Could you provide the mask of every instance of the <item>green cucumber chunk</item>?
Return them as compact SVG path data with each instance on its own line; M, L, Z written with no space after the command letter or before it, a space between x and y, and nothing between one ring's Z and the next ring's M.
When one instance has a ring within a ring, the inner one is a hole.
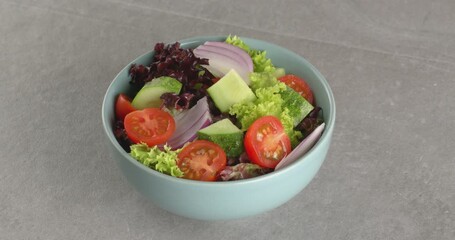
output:
M163 93L169 93L169 92L178 94L182 88L182 84L176 79L171 77L164 76L162 77L156 78L151 81L146 83L134 98L132 102L132 106L136 109L152 108L156 108L161 106L162 101L160 98Z
M225 152L228 157L239 157L244 150L243 143L243 132L228 119L226 118L198 131L197 134L199 139L211 141L219 145Z
M285 106L289 109L289 113L292 118L294 122L294 126L296 126L312 111L314 107L304 98L298 93L291 88L287 86L286 90L280 93L282 98L284 101L283 106Z
M233 104L245 101L255 101L256 97L253 92L235 70L231 69L230 71L217 82L213 85L207 89L207 91L217 107L221 112L228 112L229 109Z

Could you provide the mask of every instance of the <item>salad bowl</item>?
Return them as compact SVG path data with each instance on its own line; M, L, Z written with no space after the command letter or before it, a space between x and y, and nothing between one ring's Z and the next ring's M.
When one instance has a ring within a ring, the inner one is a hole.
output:
M317 173L324 161L328 152L335 124L336 109L333 94L326 80L317 69L301 56L280 46L263 41L249 38L241 37L251 48L265 50L275 66L285 68L287 72L298 75L305 79L312 89L317 103L323 110L322 114L325 124L325 129L317 143L306 153L296 161L276 171L257 177L235 181L219 182L206 182L183 179L170 176L148 168L131 157L121 146L114 135L115 114L114 110L115 100L120 93L129 93L133 91L129 84L129 69L132 63L149 65L155 52L151 51L140 56L124 67L112 81L105 94L102 106L102 122L106 138L106 144L112 157L129 183L155 205L174 214L189 218L204 220L218 220L242 218L259 214L281 206L301 192L307 186ZM224 41L227 36L204 36L189 39L179 40L182 48L194 48L208 41Z

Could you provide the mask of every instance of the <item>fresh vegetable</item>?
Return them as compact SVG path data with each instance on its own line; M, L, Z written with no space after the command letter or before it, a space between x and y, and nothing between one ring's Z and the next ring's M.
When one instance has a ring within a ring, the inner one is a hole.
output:
M206 95L206 89L212 85L212 79L215 77L201 65L208 65L208 60L206 59L197 58L194 54L192 49L184 49L180 48L180 43L176 42L176 43L166 45L162 43L157 43L154 48L155 53L151 64L147 66L133 64L130 69L131 80L130 82L137 91L146 83L157 77L166 76L173 77L182 83L181 93L190 93L195 96L192 103L189 107L192 107L197 101Z
M124 94L119 94L119 95L117 98L115 105L115 109L116 119L123 121L126 115L131 112L137 110L132 106L130 98Z
M163 100L161 108L166 108L170 111L180 111L185 110L190 108L190 106L191 102L194 97L194 94L188 93L177 94L175 93L163 93L160 98Z
M324 122L323 117L322 119L322 114L318 114L323 110L319 107L315 107L296 127L299 131L301 131L304 137L308 136L311 133L320 125Z
M242 49L236 46L223 42L215 42L209 41L204 44L206 46L212 46L226 49L235 54L239 56L244 64L246 64L247 68L249 72L253 72L254 68L253 62L250 56Z
M146 144L142 143L138 144L131 145L131 150L130 155L135 159L144 165L165 174L177 177L182 177L183 173L178 167L176 161L178 153L182 150L172 151L169 146L165 145L162 151L156 146L150 148Z
M244 150L243 143L243 132L236 126L227 118L210 125L198 131L198 139L208 140L217 144L221 146L226 153L227 157L239 157Z
M256 120L247 130L244 143L246 152L253 163L266 168L274 168L280 161L282 159L291 152L291 145L289 137L287 136L279 119L273 116L265 116Z
M220 146L212 142L204 140L197 140L186 145L178 155L177 164L180 170L184 172L184 178L188 179L206 181L215 181L218 173L226 167L226 155L223 150Z
M220 172L219 177L222 181L230 181L235 180L246 179L256 177L271 172L271 169L265 168L263 168L255 164L249 163L240 163L234 166L228 166Z
M296 94L298 98L296 101L292 96L297 97L293 95L284 100L281 94L287 91L294 91L288 88L285 84L280 82L270 73L251 73L251 88L253 89L256 96L256 100L248 102L243 102L235 104L229 109L229 113L236 116L243 130L248 129L251 124L257 119L264 116L271 115L279 118L284 128L286 133L291 139L292 146L296 146L299 142L302 135L300 132L294 129L295 126L313 107L305 101L300 95ZM300 102L302 104L293 105ZM298 115L299 111L302 115Z
M206 42L205 44L201 45L194 49L194 53L197 57L201 58L208 59L208 65L202 65L207 69L216 77L222 77L228 73L232 69L236 70L236 71L248 85L249 81L248 75L253 71L253 64L250 56L245 52L241 49L235 46L226 43L220 42Z
M256 73L251 75L252 84L251 85L252 89L256 91L263 88L267 89L274 86L279 85L281 90L278 92L283 100L283 104L289 111L289 116L292 118L293 122L292 128L296 126L314 107L304 98L296 92L296 91L289 87L282 87L286 85L276 79L272 74L266 73Z
M241 130L247 130L254 121L259 118L263 116L271 115L279 117L283 111L283 100L279 94L285 86L281 85L276 85L271 87L258 89L255 93L256 95L256 100L252 101L248 101L242 102L235 104L229 109L229 113L236 116L241 126Z
M256 98L253 92L237 73L233 68L227 74L209 88L207 90L210 96L213 100L215 104L221 112L227 112L232 105L236 103L247 102L252 101Z
M254 66L254 72L266 72L273 73L277 70L276 69L269 58L266 57L266 51L256 50L257 49L252 49L242 41L239 37L235 36L228 36L225 42L238 47L242 49L248 53L252 59Z
M127 152L131 151L130 150L130 146L133 144L134 144L128 137L125 130L123 121L119 120L117 120L114 125L114 135L123 149Z
M164 76L156 78L151 81L146 83L136 95L132 102L133 107L137 109L152 108L157 108L161 106L162 102L161 95L165 93L173 93L178 94L182 88L182 84L174 78Z
M209 109L206 96L198 101L196 105L191 108L191 109L180 112L173 116L176 124L176 130L167 142L168 145L173 149L181 148L184 144L195 139L197 136L197 131L211 124L212 122L211 116L209 112Z
M143 142L150 146L154 146L160 144L164 144L171 136L175 130L175 122L172 116L168 113L158 108L148 108L141 110L137 110L128 114L125 118L124 122L125 130L128 136L134 143L138 143Z
M295 91L289 87L286 87L288 88L284 91L280 93L281 96L284 101L284 106L285 106L289 109L289 113L290 117L293 119L293 127L294 127L304 119L304 117L308 115L314 108L308 101Z
M304 154L310 150L319 139L322 134L323 131L326 123L322 123L295 148L290 154L283 159L275 166L275 170L281 169L282 168L290 164L295 161Z
M288 86L290 87L298 93L303 97L310 103L314 106L314 99L312 91L309 85L301 78L295 75L289 74L278 78L278 80L284 83Z
M258 90L259 89L272 87L277 86L279 87L279 92L286 90L286 85L277 80L277 78L271 73L255 73L257 72L250 74L251 83L250 87L254 92Z
M301 139L303 139L303 135L301 131L298 129L293 127L295 122L295 121L291 116L289 108L285 107L279 117L281 122L282 123L286 133L289 137L291 141L291 145L293 149L294 148L300 143Z
M274 77L278 78L282 77L286 75L285 69L283 68L276 68L275 72L273 73Z

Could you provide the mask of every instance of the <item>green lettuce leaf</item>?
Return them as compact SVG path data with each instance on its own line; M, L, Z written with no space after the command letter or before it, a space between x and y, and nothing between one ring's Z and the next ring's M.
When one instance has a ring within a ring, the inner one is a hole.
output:
M250 74L250 81L251 79L250 88L254 91L255 91L261 88L271 88L276 87L280 89L274 89L274 92L278 93L283 91L286 89L286 85L282 82L278 81L276 77L274 77L274 75L270 73L258 73L254 72Z
M178 153L182 150L181 149L173 151L169 146L165 145L164 150L160 150L157 146L151 148L143 143L135 144L130 146L131 150L130 155L139 162L148 167L155 170L165 174L177 177L182 177L183 173L178 167L176 163Z
M302 137L302 133L294 129L294 118L291 116L290 111L286 105L284 100L281 95L288 88L284 83L280 82L270 73L253 73L250 75L251 83L251 87L257 98L255 101L249 102L243 102L235 104L230 108L229 113L236 116L240 123L242 130L247 130L252 123L257 119L264 116L272 115L280 119L286 133L289 137L291 141L291 144L294 148L299 142Z
M267 72L274 73L276 70L275 66L272 63L270 59L266 57L266 51L264 51L252 49L247 45L238 37L229 35L225 41L225 42L238 47L242 49L248 53L252 59L254 67L254 72Z

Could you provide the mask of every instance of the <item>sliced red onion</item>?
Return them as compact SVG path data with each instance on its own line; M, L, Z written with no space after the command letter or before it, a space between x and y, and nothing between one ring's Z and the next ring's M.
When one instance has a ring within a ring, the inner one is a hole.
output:
M184 144L193 140L197 138L197 132L201 129L208 126L212 123L211 115L207 110L202 117L194 122L194 124L185 132L180 136L171 140L168 141L168 145L171 146L172 149L176 149L181 148Z
M194 118L185 117L184 119L189 119L189 121L182 120L176 121L176 130L169 140L168 139L168 144L174 143L180 141L178 140L187 133L193 126L197 124L198 120L199 122L203 116L204 116L205 112L200 115L196 115L189 112L188 115L198 116ZM181 126L178 132L177 131L177 126ZM181 113L184 114L186 113ZM182 126L183 124L183 128Z
M174 119L176 123L177 124L176 129L173 135L177 135L181 132L185 132L187 129L191 127L192 126L188 126L188 124L196 119L199 119L204 113L204 112L209 110L209 106L208 104L207 97L204 97L197 101L197 103L192 108L181 112L174 116ZM178 124L178 123L182 123L183 124Z
M203 45L199 46L200 49L205 49L211 51L218 52L222 54L230 57L233 59L246 65L246 69L250 72L253 72L253 62L250 56L246 52L239 48L233 45L223 42L207 42Z
M219 53L217 54L223 55L230 58L234 60L240 64L246 64L241 57L240 57L236 54L230 51L223 48L218 47L214 46L205 45L201 45L197 47L197 51L198 51L202 50L214 53Z
M220 71L215 67L213 67L209 65L204 65L204 66L213 76L221 78L223 75L224 77L224 73Z
M243 79L248 77L248 71L242 61L238 59L234 59L228 56L223 54L224 53L210 51L202 48L197 48L193 51L196 56L200 58L204 58L208 59L210 67L216 69L217 71L222 73L222 75L218 75L214 72L211 73L217 77L223 77L230 69L235 69Z
M249 54L242 49L236 46L223 42L208 42L210 41L206 42L205 41L204 45L211 46L215 46L221 48L223 48L232 52L233 52L242 58L244 62L247 66L249 71L252 72L253 72L253 66L254 68L253 62Z
M292 163L297 160L311 149L321 136L325 126L325 123L322 123L297 146L292 152L279 162L277 166L275 167L275 171L284 167Z
M197 131L211 123L211 117L209 111L209 107L206 96L197 102L195 106L190 109L177 114L174 118L176 125L176 129L172 136L166 143L173 149L181 148L186 142L193 140L197 134Z
M238 54L230 48L218 46L200 45L196 49L192 50L196 57L208 59L210 65L205 66L214 76L218 77L222 77L228 72L232 69L235 69L237 73L241 76L244 81L248 84L250 83L249 75L252 71L252 68L246 59ZM248 54L249 61L252 61Z

